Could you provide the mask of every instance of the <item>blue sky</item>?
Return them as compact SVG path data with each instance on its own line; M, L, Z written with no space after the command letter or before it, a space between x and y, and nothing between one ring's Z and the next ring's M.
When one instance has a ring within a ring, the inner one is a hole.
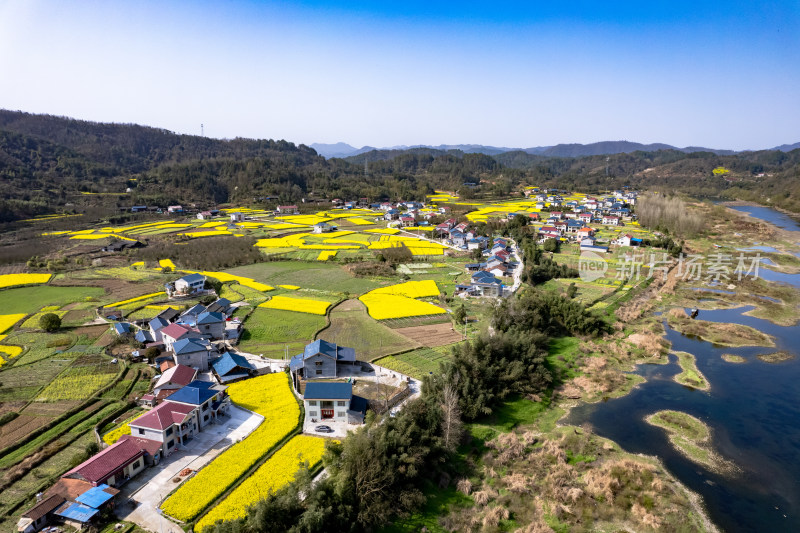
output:
M471 143L518 147L620 139L739 149L759 149L800 140L800 2L622 2L352 2L337 4L326 2L48 2L36 0L0 0L0 107L101 121L142 123L184 133L199 133L202 122L209 137L283 138L300 143L345 141L353 145L446 144Z

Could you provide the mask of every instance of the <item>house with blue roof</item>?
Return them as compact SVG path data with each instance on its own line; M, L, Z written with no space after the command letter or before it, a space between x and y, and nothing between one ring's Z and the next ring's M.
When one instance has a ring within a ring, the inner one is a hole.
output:
M113 325L114 330L117 335L122 335L126 334L131 333L131 325L126 322L120 322Z
M229 383L249 377L254 373L255 367L239 354L226 352L212 364L213 371L221 383Z
M310 423L330 421L347 423L351 401L353 397L352 390L352 383L338 382L307 382L303 397L306 421Z
M208 336L213 339L222 339L225 335L225 317L222 313L205 311L197 315L195 325L201 335Z
M191 367L202 372L208 371L212 352L212 347L208 340L197 338L185 338L176 341L172 344L173 358L176 364Z
M338 376L338 364L355 364L356 360L355 350L319 339L307 345L302 353L295 356L290 360L290 371L307 379L318 378L334 378Z
M196 408L199 427L201 429L219 415L224 414L228 407L230 401L224 391L224 387L220 387L213 383L199 380L195 380L175 392L167 397L166 401L193 407Z
M182 277L174 282L165 284L166 289L169 297L178 296L187 296L204 291L205 285L205 276L195 273Z
M136 341L144 344L148 344L154 342L154 340L150 332L150 331L142 329L142 330L137 331L134 337Z
M150 320L148 324L150 335L153 340L150 342L162 342L162 337L161 330L170 324L168 320L160 316L158 316Z

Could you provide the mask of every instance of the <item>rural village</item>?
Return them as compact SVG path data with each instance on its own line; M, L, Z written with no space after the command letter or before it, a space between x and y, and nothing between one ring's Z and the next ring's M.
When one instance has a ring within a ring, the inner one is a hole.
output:
M31 408L54 399L74 398L79 411L106 415L88 418L99 451L60 474L52 485L38 484L34 505L24 505L31 495L4 502L5 512L20 512L16 527L19 532L78 530L121 519L151 531L181 531L189 523L197 531L219 519L242 513L254 481L291 468L297 455L318 473L325 439L341 439L364 422L368 413L392 416L419 393L422 378L433 371L451 347L477 334L481 311L514 294L522 284L523 253L505 229L510 225L536 227L536 242L555 257L633 247L660 236L639 227L634 212L638 193L624 190L598 196L527 187L518 198L489 204L462 202L443 191L421 202L331 201L329 209L310 214L306 205L281 205L270 211L236 208L212 209L134 206L127 211L169 217L171 221L49 233L81 244L72 260L88 257L95 275L83 279L80 269L58 274L0 274L4 287L49 284L93 286L92 279L127 270L124 299L93 307L98 298L81 296L87 305L68 302L2 318L7 337L0 348L11 371L43 363L61 353L73 352L70 369L57 371L14 417L22 422ZM257 250L284 261L265 265L291 266L285 260L330 264L358 265L365 253L393 261L405 281L389 285L372 283L361 289L327 283L325 271L315 272L316 279L290 285L291 269L272 287L251 266L229 272L191 271L167 258L134 261L152 238L179 239L172 246L205 241L199 237L242 236L255 233ZM39 351L40 340L29 342L23 339L53 334L35 333L42 315L54 311L64 325L78 308L86 322L73 321L78 341L50 342L53 347L69 342L69 349ZM73 409L40 428L14 430L15 422L2 426L3 454L30 442L64 438L59 422L75 418ZM46 395L64 376L89 358L105 376L82 394ZM576 286L599 306L630 287L610 276ZM136 282L161 280L163 290L135 295ZM95 411L84 406L99 398L110 398L113 390L118 399ZM298 319L305 324L297 331L289 325Z

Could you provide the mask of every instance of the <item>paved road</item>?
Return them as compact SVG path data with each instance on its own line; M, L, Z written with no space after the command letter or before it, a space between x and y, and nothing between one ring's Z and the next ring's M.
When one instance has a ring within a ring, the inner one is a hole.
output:
M115 512L118 518L130 521L149 531L156 533L183 533L183 529L159 513L158 508L161 501L178 485L172 481L185 468L197 470L206 464L236 441L250 434L263 420L262 416L232 405L230 409L230 414L217 423L204 427L191 442L154 467L150 467L124 486L117 500L121 502L130 498L136 502L135 507L127 504L117 506Z

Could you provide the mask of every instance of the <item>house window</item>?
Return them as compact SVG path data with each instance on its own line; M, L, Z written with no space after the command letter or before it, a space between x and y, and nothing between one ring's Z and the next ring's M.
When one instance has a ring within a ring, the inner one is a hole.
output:
M208 415L205 415L203 418L204 421L208 421L209 417Z
M317 374L315 375L322 375L323 373L324 372L320 369L317 369L315 373Z
M203 404L202 409L203 412L207 411L208 408L208 404L206 403L207 404Z
M315 362L315 365L318 366L322 366L323 364L323 362L322 361L319 361Z
M145 434L145 430L144 429L138 428L138 433L139 435L143 435Z
M315 400L309 400L309 406L313 406L316 407L317 405L317 401Z
M343 412L337 412L337 417L342 418L346 417L345 416L345 413Z
M206 330L209 330L210 328L209 324L208 326L207 324L205 327Z
M345 401L337 401L337 406L340 407L344 407L345 405Z
M170 427L165 431L165 436L169 436L172 435L173 431L173 429L174 428Z
M174 442L175 441L171 440L167 443L167 448L170 449L174 447Z
M318 416L316 411L309 411L309 416L314 417Z
M140 461L137 459L132 465L132 470L135 470L139 468L140 466Z

